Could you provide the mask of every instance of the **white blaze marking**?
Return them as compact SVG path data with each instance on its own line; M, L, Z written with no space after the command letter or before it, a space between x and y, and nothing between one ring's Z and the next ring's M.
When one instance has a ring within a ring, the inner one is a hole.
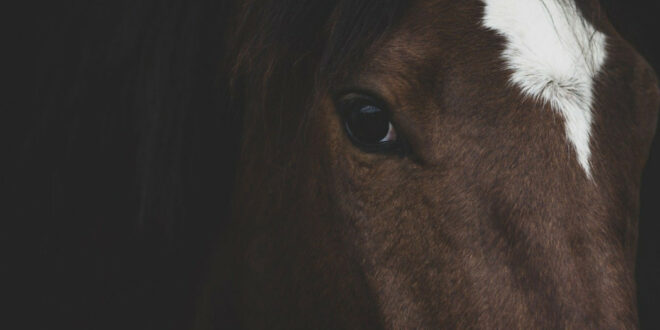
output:
M582 18L573 0L483 0L485 7L484 25L507 39L506 48L502 55L512 73L511 82L520 88L524 94L548 103L564 117L567 138L574 147L579 162L589 178L591 178L590 161L590 139L592 120L593 81L606 59L605 35L598 31Z

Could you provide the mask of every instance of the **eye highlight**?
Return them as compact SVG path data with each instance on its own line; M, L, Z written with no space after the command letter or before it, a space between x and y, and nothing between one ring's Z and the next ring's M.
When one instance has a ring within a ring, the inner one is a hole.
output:
M382 102L370 96L353 93L345 95L337 100L336 105L342 119L345 132L354 145L366 152L375 153L382 153L397 152L402 153L403 150L401 140L391 120L390 113Z

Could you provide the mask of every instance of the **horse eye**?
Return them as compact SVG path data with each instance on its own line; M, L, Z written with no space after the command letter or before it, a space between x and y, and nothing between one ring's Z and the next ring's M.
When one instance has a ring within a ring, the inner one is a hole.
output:
M396 132L385 111L373 105L366 105L356 108L346 114L345 123L345 128L348 134L361 143L369 145L376 145L382 143L390 142L396 140Z
M353 96L339 101L338 105L338 109L342 115L344 128L348 136L353 144L367 152L388 152L400 149L400 145L396 130L390 119L389 112L375 100L369 97L357 97Z

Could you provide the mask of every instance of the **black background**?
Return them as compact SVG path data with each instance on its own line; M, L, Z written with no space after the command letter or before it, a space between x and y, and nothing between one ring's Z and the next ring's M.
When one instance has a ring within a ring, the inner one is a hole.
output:
M660 138L657 131L642 182L638 253L636 269L638 288L638 305L642 329L660 329L660 161ZM657 74L660 70L660 1L627 0L623 1L603 0L612 22L620 33L639 50L655 69Z
M173 240L168 230L143 231L135 230L131 219L115 221L123 215L136 212L133 195L121 195L125 203L116 207L83 194L70 194L66 191L43 191L43 182L56 179L65 180L84 174L88 177L100 178L90 182L75 182L68 186L94 194L93 188L102 185L108 189L104 196L109 200L123 193L121 187L134 173L128 170L112 172L110 168L130 168L131 157L121 158L123 147L129 149L134 141L129 135L116 141L61 141L65 151L95 149L100 145L114 157L92 153L90 157L68 158L70 163L54 164L63 158L39 156L28 166L20 162L31 136L40 133L41 122L52 120L41 116L34 98L57 98L59 93L77 93L63 88L47 88L52 85L65 86L75 80L78 61L87 59L85 51L94 52L94 48L112 47L109 36L116 32L105 27L122 15L122 9L129 1L23 1L11 10L3 10L3 53L7 56L3 77L11 86L3 100L0 137L6 159L2 161L3 187L9 186L15 198L5 199L7 210L16 205L17 211L3 217L2 240L9 243L6 249L12 262L3 271L12 275L8 290L17 312L9 315L30 329L68 328L151 329L175 328L187 323L192 305L167 302L178 299L187 302L189 286L171 287L171 279L189 276L183 269L199 267L206 251L195 259L189 256L206 249L193 243L200 232L208 231L209 227L179 229L191 237ZM640 321L643 329L660 329L660 173L660 137L656 137L643 178L637 267L638 295ZM620 33L639 50L659 73L660 67L660 1L624 0L601 0L608 14ZM66 208L53 217L41 204L50 202L62 205L83 205L81 209L107 209L106 218L89 219L76 213L77 207ZM103 125L85 127L69 122L61 122L62 129L91 130L121 127L120 122L92 117ZM218 192L198 182L194 189L210 200L226 197L226 192ZM203 206L212 204L201 201L199 209L211 216L222 216L222 211ZM206 164L222 166L223 159L207 155ZM62 169L54 177L44 170L52 167ZM51 200L52 196L67 196L76 200Z

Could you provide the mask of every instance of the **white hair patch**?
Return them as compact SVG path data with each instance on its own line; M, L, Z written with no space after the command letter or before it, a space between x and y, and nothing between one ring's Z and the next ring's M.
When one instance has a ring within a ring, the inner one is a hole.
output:
M506 47L502 55L511 73L510 81L528 96L547 103L562 115L565 121L565 128L567 139L574 148L579 162L588 177L591 178L590 158L591 154L590 143L592 120L592 104L594 79L601 69L606 58L605 35L598 31L582 17L573 0L481 0L485 3L484 26L495 31L506 39Z

